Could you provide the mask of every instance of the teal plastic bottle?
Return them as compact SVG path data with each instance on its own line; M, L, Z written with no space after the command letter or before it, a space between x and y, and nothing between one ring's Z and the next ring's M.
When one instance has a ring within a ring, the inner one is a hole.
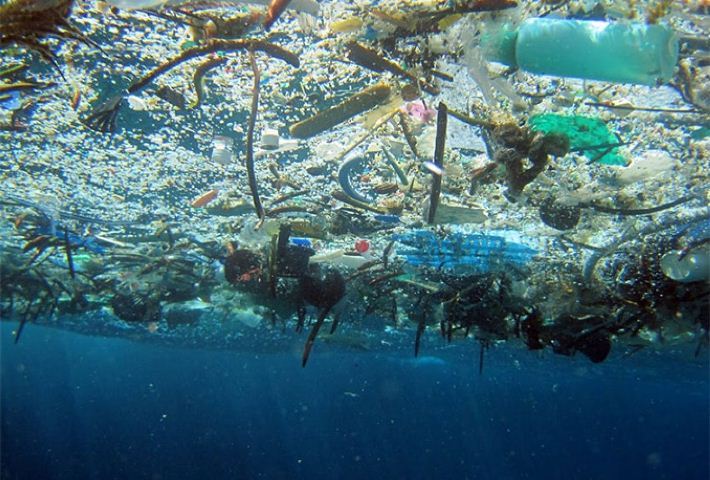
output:
M482 44L487 59L516 67L532 73L612 82L655 85L667 82L672 78L679 54L679 41L673 30L663 25L651 25L635 22L615 22L536 18L532 18L524 21L518 28L506 27L494 34L484 37Z

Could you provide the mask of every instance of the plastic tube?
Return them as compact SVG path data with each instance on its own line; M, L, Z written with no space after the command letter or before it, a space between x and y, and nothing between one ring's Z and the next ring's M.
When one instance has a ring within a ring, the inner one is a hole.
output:
M668 82L672 77L679 53L679 41L674 32L664 25L650 25L634 22L615 22L536 18L524 20L517 29L507 27L493 35L488 35L482 42L487 60L495 61L533 73L623 83L652 85Z

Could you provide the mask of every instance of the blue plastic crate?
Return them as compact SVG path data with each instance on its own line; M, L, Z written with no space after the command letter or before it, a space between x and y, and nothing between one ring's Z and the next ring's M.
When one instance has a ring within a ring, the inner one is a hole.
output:
M434 232L426 230L416 230L405 234L399 234L392 237L399 243L397 251L399 255L404 258L406 262L414 266L423 266L446 269L468 269L486 272L497 267L508 265L525 266L538 251L524 244L510 241L503 236L478 233L466 233L456 232L443 236L437 236Z

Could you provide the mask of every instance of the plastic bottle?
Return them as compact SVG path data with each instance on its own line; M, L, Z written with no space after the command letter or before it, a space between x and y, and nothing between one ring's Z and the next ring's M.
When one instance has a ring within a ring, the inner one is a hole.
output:
M496 33L485 37L481 43L488 61L495 61L533 73L594 80L650 85L668 82L678 61L679 49L678 38L670 28L657 24L651 25L635 22L616 22L537 18L526 19L518 28L507 27Z

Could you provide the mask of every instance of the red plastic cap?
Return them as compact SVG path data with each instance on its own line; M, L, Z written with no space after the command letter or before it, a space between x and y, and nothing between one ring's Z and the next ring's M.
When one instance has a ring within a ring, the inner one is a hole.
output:
M368 251L370 247L370 245L368 241L364 239L358 239L355 243L354 247L356 252L360 253L360 254L364 253Z

